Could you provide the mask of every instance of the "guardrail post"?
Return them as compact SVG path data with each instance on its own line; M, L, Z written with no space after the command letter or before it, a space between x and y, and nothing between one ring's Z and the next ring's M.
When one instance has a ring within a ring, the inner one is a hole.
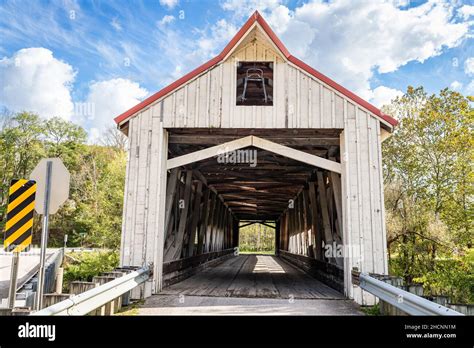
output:
M60 294L62 294L63 282L64 269L61 267L59 267L57 271L56 277L55 292L55 293Z
M76 295L67 294L70 298L31 314L32 316L51 315L86 315L98 310L102 311L101 306L104 310L104 315L107 308L107 315L113 314L114 306L114 301L122 297L122 295L128 292L147 281L150 277L150 269L147 267L137 269L130 269L130 273L117 278L105 276L98 276L93 278L95 282L101 285Z
M45 308L60 302L71 297L73 295L71 294L59 294L53 293L51 294L44 294L43 296L43 300L42 305L43 303L43 308Z
M112 300L112 301L108 303L100 309L100 315L104 315L109 316L114 314L114 308L115 306L114 301L116 300ZM104 276L96 276L94 277L93 278L93 282L98 284L99 286L111 281L115 279L114 277Z
M105 272L101 275L113 278L115 278L113 279L119 278L126 274L126 272L120 271L114 271L110 272ZM122 305L122 296L118 296L113 302L114 308L114 313L116 313L121 309Z

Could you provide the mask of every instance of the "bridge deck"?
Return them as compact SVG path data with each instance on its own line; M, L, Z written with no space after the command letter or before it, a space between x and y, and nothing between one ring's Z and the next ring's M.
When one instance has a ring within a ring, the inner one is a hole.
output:
M179 295L217 297L273 298L288 299L345 299L342 294L308 275L302 271L290 265L277 257L266 255L239 255L207 269L185 280L165 288L160 294L165 295Z

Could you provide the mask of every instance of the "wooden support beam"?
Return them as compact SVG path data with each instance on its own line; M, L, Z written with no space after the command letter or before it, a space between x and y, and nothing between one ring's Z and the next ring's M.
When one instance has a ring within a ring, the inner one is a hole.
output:
M176 232L176 236L173 242L168 246L168 250L165 254L165 262L175 260L180 258L181 253L183 246L183 239L187 221L187 217L189 209L192 186L192 170L188 170L186 173L185 189L184 196L184 206L181 210L179 221L178 231Z
M328 160L318 156L313 155L303 151L298 150L261 138L254 136L248 136L243 138L235 140L184 155L177 157L168 160L167 165L168 169L179 167L206 159L228 152L233 151L247 147L252 146L301 162L334 172L341 173L341 167L340 163Z
M312 217L311 223L312 233L314 239L313 244L314 242L314 250L315 258L322 261L323 260L322 253L322 232L318 228L318 205L316 191L314 182L309 182L309 192L310 202Z
M233 245L232 245L234 248L239 246L239 220L235 218L233 219L232 228L232 236L233 234L232 241Z
M222 154L228 152L236 150L247 147L252 145L252 136L248 136L246 137L228 142L191 153L170 159L168 160L167 165L168 169L170 169L186 165L191 163L196 162Z
M190 226L190 230L188 243L187 248L187 257L193 256L194 250L194 244L196 236L196 230L198 222L200 215L200 210L202 195L202 189L203 183L200 181L198 181L196 188L193 211L192 214L192 221Z
M303 249L304 255L310 256L309 247L311 243L308 233L310 233L310 219L309 214L310 216L309 209L309 196L308 189L304 188L302 192L303 204L304 229L303 233L304 247L304 251Z
M329 217L328 208L328 201L326 191L326 187L324 181L323 173L318 170L317 175L318 185L321 210L325 240L325 244L333 244L333 241L335 241L331 228ZM332 257L331 260L342 267L343 259L339 258Z
M254 222L250 222L239 226L241 228L245 227L258 223L258 221L252 221Z
M326 187L324 181L323 172L318 171L317 175L317 179L319 195L319 201L321 209L321 214L323 222L324 236L324 240L326 244L331 244L333 241L332 233L330 223L328 211L328 206L326 194Z
M154 293L157 293L162 290L163 284L163 259L164 255L165 215L166 200L167 180L167 169L166 169L168 149L168 134L161 121L158 129L154 128L153 135L156 139L155 130L158 134L158 139L159 143L157 147L157 156L159 159L157 170L158 170L157 186L157 205L156 203L157 215L155 221L155 225L152 227L156 234L153 243L153 248L154 252L153 259L153 280L152 284Z
M336 173L331 172L330 175L330 182L332 189L334 197L336 212L337 217L338 233L340 240L342 240L342 223L343 219L342 212L342 199L341 180L340 176Z
M198 242L197 255L199 255L203 253L203 246L206 233L207 229L209 215L210 199L210 195L211 191L210 189L206 189L203 199L203 205L201 217L200 221L201 221L199 228Z
M321 136L317 137L312 136L308 137L295 137L294 135L290 137L279 137L265 136L266 139L283 145L292 146L330 146L339 145L339 134L332 137L327 136L325 137ZM184 135L175 134L177 135L170 135L169 144L208 145L206 146L217 145L240 138L238 135L226 135L198 136L194 134Z
M279 254L279 251L281 247L281 220L277 220L275 223L275 253L278 257Z
M178 180L180 172L178 168L175 168L170 171L169 178L166 190L165 217L165 222L164 227L165 235L164 237L166 241L169 226L171 218L171 214L174 201L175 197Z
M289 158L308 164L324 169L338 173L341 173L341 167L340 163L332 161L298 150L282 145L257 137L253 136L252 141L252 145L258 148L266 150Z
M211 250L212 233L214 222L215 213L216 209L216 205L218 201L217 195L216 194L212 194L210 209L209 216L209 222L206 230L205 251L206 252L210 252Z

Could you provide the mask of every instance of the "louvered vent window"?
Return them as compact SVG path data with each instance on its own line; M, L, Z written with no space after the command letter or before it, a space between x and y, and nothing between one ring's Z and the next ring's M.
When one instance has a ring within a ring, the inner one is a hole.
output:
M273 105L273 62L239 62L237 68L237 92L236 105Z

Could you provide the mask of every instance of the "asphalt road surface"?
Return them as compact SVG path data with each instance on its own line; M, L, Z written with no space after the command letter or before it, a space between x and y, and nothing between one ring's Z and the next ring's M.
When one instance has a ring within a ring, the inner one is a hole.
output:
M19 265L17 287L18 288L26 282L37 270L39 266L40 256L40 248L36 249L32 249L28 252L21 253L19 259ZM12 253L6 253L2 251L0 254L0 301L4 298L8 298L8 293L10 284ZM47 258L54 253L55 249L47 249Z

